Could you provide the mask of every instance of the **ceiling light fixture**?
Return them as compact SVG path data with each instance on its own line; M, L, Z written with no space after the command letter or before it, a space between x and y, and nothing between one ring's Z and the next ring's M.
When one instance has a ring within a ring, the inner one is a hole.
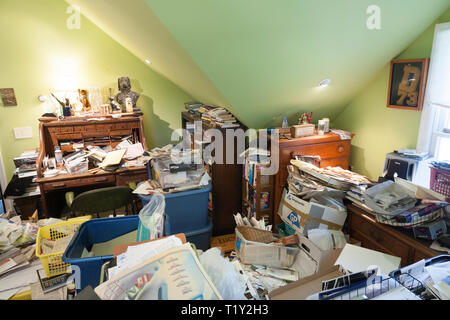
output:
M331 80L328 78L323 80L317 85L320 87L325 87L329 86Z

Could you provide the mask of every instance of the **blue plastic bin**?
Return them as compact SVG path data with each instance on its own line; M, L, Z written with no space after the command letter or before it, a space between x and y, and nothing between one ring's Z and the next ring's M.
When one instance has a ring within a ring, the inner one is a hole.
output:
M170 219L170 229L172 234L192 232L209 226L208 213L209 192L213 189L210 183L209 185L201 188L166 194L164 194L166 204L165 209L165 213ZM144 206L150 201L152 195L138 195L142 201Z
M213 223L211 218L208 219L208 224L204 227L192 231L186 232L173 232L170 228L170 218L166 216L165 225L165 229L166 235L171 235L179 233L185 233L186 241L195 244L196 248L205 251L210 248L210 243L213 226Z
M73 237L69 245L66 249L63 255L62 260L67 263L80 267L80 287L76 289L78 292L90 284L93 288L99 285L101 269L102 265L113 258L113 255L80 258L85 247L89 252L94 244L109 241L138 229L139 215L130 216L111 218L106 218L90 220L82 224Z

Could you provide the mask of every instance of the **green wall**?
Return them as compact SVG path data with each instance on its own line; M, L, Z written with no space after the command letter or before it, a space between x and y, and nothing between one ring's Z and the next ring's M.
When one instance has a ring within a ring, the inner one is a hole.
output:
M62 81L68 80L73 89L95 87L100 87L107 94L107 88L113 88L117 94L117 79L122 76L130 77L133 90L141 94L138 105L144 113L144 127L149 148L170 143L171 130L181 127L180 111L184 110L184 102L193 100L190 96L170 81L153 70L84 17L81 18L81 28L77 30L68 30L66 22L70 15L66 11L69 5L61 0L0 0L0 88L14 88L18 104L14 107L4 107L0 101L0 145L8 179L12 176L14 165L12 159L26 149L39 146L38 119L44 112L43 106L36 98L41 94L46 95L60 86ZM16 140L13 131L14 127L33 127L33 138Z
M355 136L352 141L351 163L354 171L364 174L373 179L377 179L382 173L386 154L396 149L403 148L415 149L417 140L421 116L421 112L399 109L386 108L389 79L390 65L388 64L378 73L366 88L360 91L334 121L332 126L354 132ZM450 10L448 10L420 36L403 52L393 59L414 59L429 58L431 54L435 24L450 21Z

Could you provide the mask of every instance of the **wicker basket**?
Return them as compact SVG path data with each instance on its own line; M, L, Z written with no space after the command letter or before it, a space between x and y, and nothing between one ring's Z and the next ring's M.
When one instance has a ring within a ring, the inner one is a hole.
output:
M239 226L236 228L247 241L259 242L267 244L272 242L277 239L273 236L273 235L271 231L269 231L247 226Z

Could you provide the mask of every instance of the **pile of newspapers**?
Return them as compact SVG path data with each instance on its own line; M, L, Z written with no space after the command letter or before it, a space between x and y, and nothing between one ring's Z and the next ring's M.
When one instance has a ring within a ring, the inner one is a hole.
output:
M369 179L356 173L337 167L320 168L310 163L299 160L291 160L291 164L288 168L289 177L287 181L290 192L303 200L311 201L328 206L337 207L341 209L345 209L342 201L348 194L351 190L364 189L372 183Z

